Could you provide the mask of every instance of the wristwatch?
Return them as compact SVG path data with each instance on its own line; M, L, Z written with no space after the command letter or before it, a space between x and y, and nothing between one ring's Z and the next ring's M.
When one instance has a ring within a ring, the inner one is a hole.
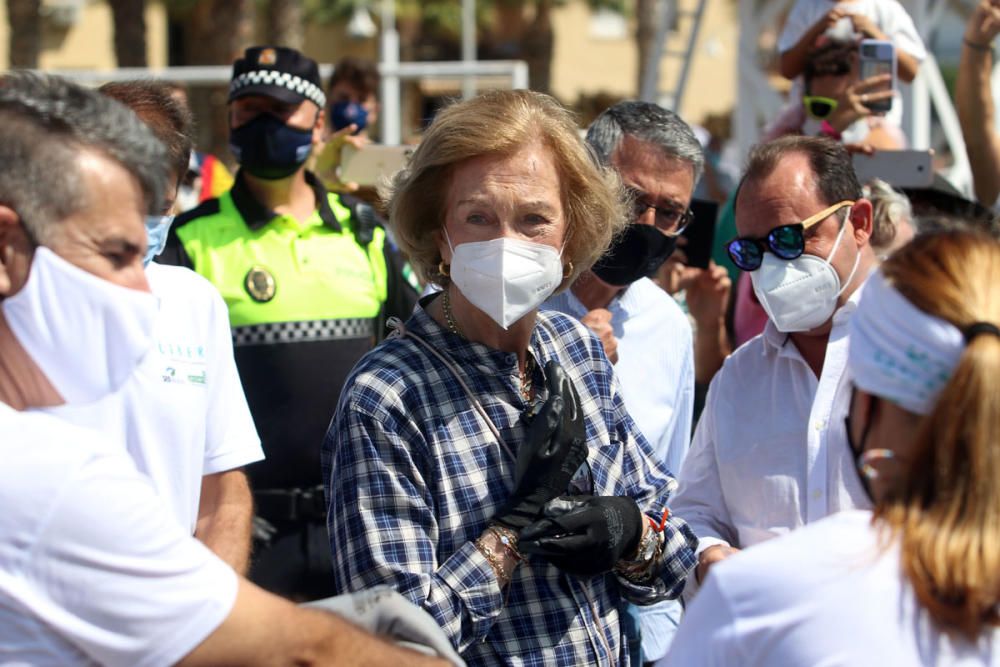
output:
M659 534L651 528L645 532L645 534L639 545L637 554L636 563L648 564L653 558L657 550Z

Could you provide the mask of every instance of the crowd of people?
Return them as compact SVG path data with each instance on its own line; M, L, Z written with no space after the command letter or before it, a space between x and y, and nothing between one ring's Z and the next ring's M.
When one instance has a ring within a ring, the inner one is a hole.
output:
M235 174L193 148L191 116L182 87L149 79L86 88L44 73L8 72L0 80L0 489L0 664L59 665L860 665L1000 665L1000 292L1000 237L991 217L1000 189L1000 138L993 125L991 46L1000 29L1000 1L982 0L968 20L956 97L979 200L898 188L887 178L860 183L851 154L901 148L898 98L885 76L859 78L856 47L861 38L894 42L900 80L915 78L926 51L896 0L798 0L778 44L781 73L794 80L788 110L751 154L718 219L696 215L699 180L713 166L694 127L657 104L626 100L605 109L582 134L572 114L552 97L531 91L490 91L437 112L402 169L382 185L379 205L337 177L342 146L363 151L378 113L376 68L348 58L324 87L316 62L292 48L253 46L234 63L227 105ZM691 262L698 226L715 230L715 261ZM888 100L894 111L874 112L867 102Z

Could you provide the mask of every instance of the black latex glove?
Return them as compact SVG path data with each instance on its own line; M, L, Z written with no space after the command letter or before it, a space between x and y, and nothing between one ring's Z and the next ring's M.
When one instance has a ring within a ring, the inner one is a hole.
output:
M514 490L507 502L494 516L493 521L518 532L537 519L546 503L564 493L573 475L586 459L588 454L585 425L578 395L560 365L554 361L546 363L545 372L548 398L529 423L526 442L520 447L516 464Z
M634 557L643 532L644 518L636 502L631 498L620 496L594 496L581 495L560 497L546 504L543 518L527 527L521 532L518 548L521 553L541 555L562 570L578 576L593 576L610 571L620 559Z

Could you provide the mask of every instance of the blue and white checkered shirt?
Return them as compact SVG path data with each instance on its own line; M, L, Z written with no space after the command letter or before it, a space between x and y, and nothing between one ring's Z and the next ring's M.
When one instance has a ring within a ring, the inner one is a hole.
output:
M473 543L511 493L515 463L477 412L452 371L408 336L384 341L360 361L347 382L322 448L336 589L342 593L387 583L432 614L470 665L629 665L618 619L622 599L641 604L678 596L695 561L696 538L682 521L671 517L664 532L665 546L657 576L646 585L637 585L613 574L584 579L565 574L540 557L530 557L516 568L508 589L501 590L490 564ZM667 504L669 476L627 414L611 366L598 341L581 323L557 313L539 313L529 349L535 360L536 401L546 399L542 369L549 360L558 360L578 391L586 421L594 495L630 496L649 516L659 518ZM516 355L474 343L444 329L419 306L404 327L453 360L514 454L527 438Z

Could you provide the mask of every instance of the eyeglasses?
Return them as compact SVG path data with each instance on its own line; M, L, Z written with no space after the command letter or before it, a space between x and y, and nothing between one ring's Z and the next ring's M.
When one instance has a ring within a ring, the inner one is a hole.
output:
M829 117L838 107L838 100L831 98L820 96L804 95L802 99L806 111L808 115L817 120L823 120Z
M633 215L636 220L643 215L650 209L654 210L656 227L662 231L672 235L680 235L693 220L693 214L690 209L660 207L649 203L646 199L647 193L630 186L625 186L624 189L632 206Z
M842 208L853 205L854 201L844 200L817 213L799 223L784 225L772 229L764 239L738 238L729 242L726 247L729 256L737 267L744 271L751 272L757 270L762 264L764 252L768 250L781 259L794 260L803 254L805 242L804 230L822 221Z

